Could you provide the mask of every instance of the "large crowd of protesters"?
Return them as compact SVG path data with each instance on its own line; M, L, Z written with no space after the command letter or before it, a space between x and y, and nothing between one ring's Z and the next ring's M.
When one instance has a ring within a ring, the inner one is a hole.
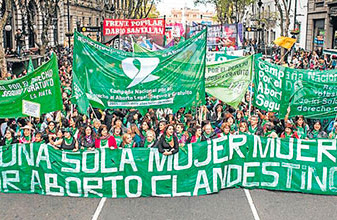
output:
M120 148L157 147L161 154L170 155L177 152L188 143L195 143L224 136L239 134L249 134L275 138L298 138L302 139L337 138L337 125L334 118L317 120L309 119L302 116L291 118L287 116L280 121L276 113L259 110L249 104L252 94L248 92L237 110L206 94L206 104L197 108L180 108L176 113L169 109L150 109L142 113L135 109L109 109L105 110L89 108L89 116L79 114L75 105L71 105L72 59L71 51L61 47L54 50L58 57L63 103L63 110L42 115L40 118L32 118L0 119L0 146L5 146L17 143L47 143L55 149L76 151L81 150L93 150L97 148L106 148L115 149ZM336 61L325 55L319 55L315 52L296 51L290 65L296 68L325 70L336 68ZM12 79L25 76L26 70L21 75L9 74L5 79ZM277 63L280 56L276 51L273 56L273 62Z

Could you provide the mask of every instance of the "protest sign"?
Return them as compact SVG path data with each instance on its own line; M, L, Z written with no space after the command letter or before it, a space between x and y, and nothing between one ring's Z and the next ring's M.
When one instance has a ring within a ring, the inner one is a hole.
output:
M22 100L22 113L29 116L38 117L40 116L40 105L39 103L29 102L31 101Z
M149 18L145 19L105 19L103 23L103 32L104 36L122 35L135 34L143 34L160 35L164 35L165 33L165 20L163 19L152 19Z
M61 110L63 105L58 72L58 65L55 53L49 61L22 78L4 81L0 81L0 118L11 118L28 116L23 113L23 104L22 100L30 101L41 105L40 114Z
M334 90L337 86L337 71L335 70L326 71L312 70L303 70L274 65L260 59L257 59L255 63L255 73L253 82L254 86L254 100L253 104L257 107L267 111L278 112L281 119L287 114L288 105L291 107L290 116L302 115L311 118L320 118L335 117L337 110L336 106L337 102L337 94Z
M23 145L18 144L0 147L0 191L7 193L36 193L55 196L128 198L156 196L165 197L188 196L196 196L218 192L222 189L234 187L257 188L318 194L337 195L337 171L336 162L337 152L335 140L319 139L314 140L276 139L247 135L231 135L209 141L187 145L184 150L180 150L176 155L166 156L159 153L157 148L128 148L112 150L106 148L77 152L56 150L50 146L36 143Z
M245 57L239 58L216 64L206 65L206 92L227 104L233 106L231 107L237 108L239 104L242 100L246 92L248 87L251 80L253 56L249 56Z
M254 95L253 104L257 107L263 110L273 112L279 112L281 103L282 95L282 80L284 76L285 67L273 65L269 65L269 63L264 61L260 59L255 59L254 65L255 72L253 80L254 90Z
M77 78L80 85L78 88L83 88L82 93L86 95L93 107L104 109L111 108L132 108L145 109L154 107L158 108L169 107L174 109L178 109L185 106L191 106L204 103L205 99L204 79L206 55L206 29L194 37L169 49L152 52L132 53L114 49L96 42L78 33L75 34L74 54L73 65L73 73Z

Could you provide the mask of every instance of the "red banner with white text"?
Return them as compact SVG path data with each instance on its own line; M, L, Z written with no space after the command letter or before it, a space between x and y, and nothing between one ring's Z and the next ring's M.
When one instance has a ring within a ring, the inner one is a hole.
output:
M137 34L165 35L165 20L163 19L105 19L103 25L103 32L104 36L122 35Z

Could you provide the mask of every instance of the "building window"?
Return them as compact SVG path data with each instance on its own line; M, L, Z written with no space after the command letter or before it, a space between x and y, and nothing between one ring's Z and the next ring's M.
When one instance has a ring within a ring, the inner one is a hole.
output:
M325 20L323 19L316 19L318 20L314 20L314 38L313 40L314 50L320 48L322 48L324 44L325 28Z
M82 25L85 26L85 17L82 17Z
M99 18L96 18L96 25L99 26L100 26Z
M315 3L315 8L320 8L324 7L324 1L320 1Z
M88 25L91 26L92 22L92 18L90 16L89 19Z

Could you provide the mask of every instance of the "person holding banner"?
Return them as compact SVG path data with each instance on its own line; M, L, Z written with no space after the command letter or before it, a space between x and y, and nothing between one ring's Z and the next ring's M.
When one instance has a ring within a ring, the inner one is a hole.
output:
M299 139L299 138L296 131L294 131L294 128L292 124L290 123L286 123L284 132L282 133L280 137L283 138L294 138Z
M62 142L60 146L60 149L65 150L73 150L71 151L75 152L79 150L78 142L73 136L70 128L66 128L64 131L64 134Z
M114 137L115 138L117 147L121 145L120 144L122 143L122 137L123 133L122 132L122 128L116 125L111 128L111 132Z
M311 139L323 138L327 138L328 137L326 132L322 130L322 126L320 121L318 120L316 120L314 124L313 129L308 133L308 137Z
M180 147L184 146L187 141L189 137L187 132L185 131L184 130L184 124L180 123L179 122L176 126L176 135L178 139L178 144L179 142Z
M93 133L92 127L88 125L87 125L83 131L79 139L79 142L81 146L81 150L87 149L88 150L94 150L95 148L95 139Z
M151 148L156 147L155 132L151 129L152 130L148 130L146 133L146 137L143 143L142 144L143 147L147 148Z
M201 126L197 125L194 130L194 135L190 138L192 139L188 142L193 143L197 143L201 142L202 131Z
M134 142L131 134L130 133L126 133L125 135L124 133L122 140L123 138L123 141L121 145L119 146L122 148L134 148L136 146L135 142Z
M249 121L250 121L250 125L248 129L250 134L256 135L260 135L264 133L263 132L262 129L258 123L259 121L259 117L256 115L252 115Z
M213 129L209 121L207 121L209 122L205 124L203 128L203 133L201 137L201 141L205 141L213 139L216 137L216 134L215 134Z
M241 135L248 134L248 125L246 121L243 121L239 123L239 129L235 134L237 135Z
M309 126L307 125L305 121L304 116L303 116L299 115L301 116L296 116L295 119L295 129L297 130L297 134L300 140L301 139L307 139L307 135L309 130Z
M227 138L230 134L231 126L228 122L226 122L221 125L221 129L222 133L219 133L218 136L219 137L227 136Z
M0 140L0 146L10 146L11 144L15 144L19 142L15 137L15 132L9 127L7 127L5 131L5 134L3 138L1 139Z
M174 126L172 125L167 125L162 136L159 138L158 143L157 142L159 152L166 156L174 154L178 152L179 150L179 145L177 137L174 134Z
M99 139L98 137L95 141L95 147L98 148L110 148L111 150L116 149L117 149L117 144L115 138L111 135L109 134L108 129L106 125L102 125L99 130Z
M22 131L23 129L23 134L19 140L19 143L25 144L28 143L32 143L36 140L35 139L33 135L34 130L31 126L27 125L21 128Z

